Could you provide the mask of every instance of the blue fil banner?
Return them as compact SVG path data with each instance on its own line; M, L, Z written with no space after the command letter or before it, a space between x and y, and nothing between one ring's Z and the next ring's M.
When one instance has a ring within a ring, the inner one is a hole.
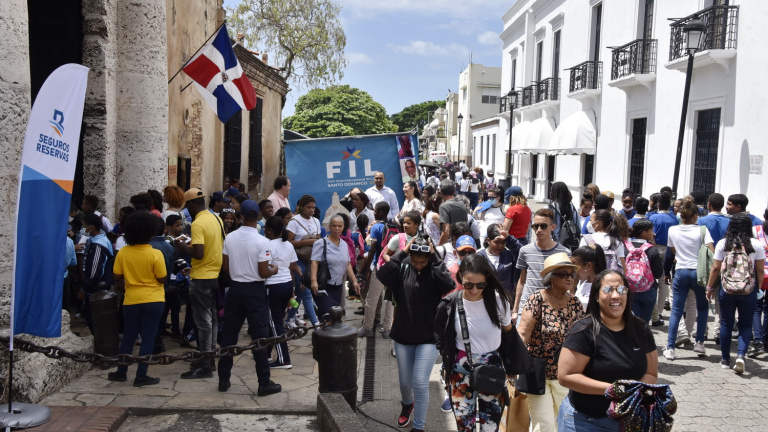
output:
M44 82L33 104L27 125L22 152L16 212L16 230L14 249L11 327L12 335L24 333L42 337L59 337L61 326L62 290L65 266L64 262L67 227L79 142L88 74L89 68L76 64L66 64L56 69Z
M390 134L309 139L285 141L286 172L291 181L291 189L290 200L294 211L296 203L301 196L309 194L315 197L317 206L323 215L331 205L333 193L337 192L340 199L352 189L356 187L364 191L373 185L374 174L380 170L385 176L385 185L396 193L398 202L403 203L403 185L405 181L419 181L417 151L418 135L403 133Z

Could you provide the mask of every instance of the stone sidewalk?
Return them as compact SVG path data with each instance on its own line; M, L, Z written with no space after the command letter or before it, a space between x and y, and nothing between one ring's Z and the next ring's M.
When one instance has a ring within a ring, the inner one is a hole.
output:
M107 371L92 369L85 375L40 403L50 406L128 406L132 415L121 430L172 431L196 430L207 431L261 429L261 424L269 424L275 430L316 430L314 422L317 392L317 371L312 355L310 336L292 342L290 347L293 369L272 371L273 380L284 387L281 393L265 397L255 395L258 386L252 357L243 355L235 359L231 389L224 394L217 391L217 378L198 380L181 380L179 375L188 369L187 363L150 367L149 374L161 378L160 384L141 388L132 387L131 382L115 383L106 380ZM675 419L674 431L719 431L734 427L740 431L764 431L768 416L768 356L755 360L747 358L747 371L741 376L719 367L719 347L709 340L705 343L709 355L698 359L690 346L677 349L678 360L669 362L660 355L665 344L667 326L652 328L659 351L659 382L671 385L679 406ZM367 431L384 431L396 426L400 398L396 360L390 353L393 341L384 339L376 332L373 390L374 400L362 404L358 418ZM428 431L456 431L453 415L439 410L444 396L438 377L439 359L432 372L427 423ZM358 402L363 395L366 348L371 339L358 339L359 366ZM360 326L360 316L352 314L360 303L348 302L345 323L354 327ZM165 341L172 354L184 351L175 342ZM243 332L240 343L247 343L248 339ZM710 316L710 335L715 325ZM133 365L129 370L129 378L136 371ZM732 353L737 348L733 340ZM283 424L284 429L274 427Z

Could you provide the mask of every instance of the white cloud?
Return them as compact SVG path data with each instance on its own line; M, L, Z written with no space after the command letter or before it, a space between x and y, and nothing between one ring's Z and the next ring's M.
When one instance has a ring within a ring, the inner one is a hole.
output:
M359 65L374 64L375 62L371 57L364 53L353 52L351 53L347 53L346 56L347 60L350 65Z
M485 45L501 45L501 41L498 33L494 31L489 30L484 32L477 35L477 39L480 44Z
M389 48L398 53L422 55L428 55L434 57L466 57L469 52L468 48L460 44L452 43L445 45L441 45L427 41L410 41L407 45L402 45L388 44Z

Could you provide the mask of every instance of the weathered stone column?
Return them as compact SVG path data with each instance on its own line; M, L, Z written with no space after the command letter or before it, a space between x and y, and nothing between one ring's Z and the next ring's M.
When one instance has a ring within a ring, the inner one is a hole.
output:
M167 80L166 5L165 0L134 0L130 2L118 2L117 7L117 86L116 99L117 119L115 136L116 140L116 180L115 185L116 207L127 205L131 195L153 188L161 190L167 183L168 151L168 103Z

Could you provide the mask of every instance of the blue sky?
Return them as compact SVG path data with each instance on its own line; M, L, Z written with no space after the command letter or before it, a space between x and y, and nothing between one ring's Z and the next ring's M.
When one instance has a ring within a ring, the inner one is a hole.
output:
M501 42L498 36L502 29L501 15L516 1L512 0L335 0L343 7L340 17L347 39L346 54L348 62L344 77L339 83L359 88L367 92L386 108L387 114L393 114L410 105L428 100L443 100L449 90L457 91L459 73L468 65L471 52L472 62L499 67L501 62ZM295 102L306 90L290 91L282 117L293 115ZM225 0L225 6L237 4L238 0Z

